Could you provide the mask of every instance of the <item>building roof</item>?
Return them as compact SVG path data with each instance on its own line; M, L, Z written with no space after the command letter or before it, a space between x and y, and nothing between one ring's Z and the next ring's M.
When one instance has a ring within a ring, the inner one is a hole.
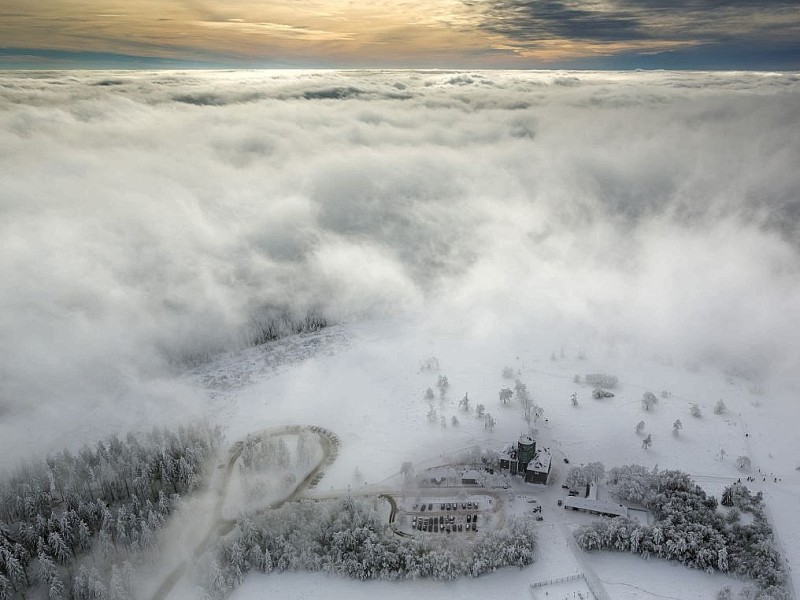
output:
M521 435L519 439L519 444L526 445L532 445L535 443L533 438L529 435Z
M481 477L480 473L474 469L470 469L465 471L462 475L462 480L470 480L479 481Z
M547 449L540 449L536 454L533 460L527 465L527 471L548 473L551 465L551 456Z
M564 501L565 508L574 508L591 512L602 514L628 517L628 509L626 506L603 500L597 500L590 498L584 498L569 496Z

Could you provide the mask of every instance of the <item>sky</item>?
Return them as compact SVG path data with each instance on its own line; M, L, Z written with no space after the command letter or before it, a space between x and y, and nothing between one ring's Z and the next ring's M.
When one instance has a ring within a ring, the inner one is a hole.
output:
M502 68L800 70L800 0L359 0L39 0L4 0L0 5L0 69L119 68Z

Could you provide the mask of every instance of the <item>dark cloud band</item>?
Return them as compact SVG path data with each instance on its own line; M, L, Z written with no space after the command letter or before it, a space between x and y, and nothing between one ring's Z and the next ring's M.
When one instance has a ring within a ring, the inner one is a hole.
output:
M624 54L628 60L632 52L642 56L682 47L697 47L699 51L667 56L677 59L665 66L675 68L685 66L677 58L687 59L695 69L698 65L691 58L709 55L708 46L716 46L715 57L700 63L711 69L722 63L736 67L736 60L743 60L741 68L753 68L753 59L747 60L747 49L751 49L763 60L756 65L766 68L799 68L800 61L800 2L792 0L779 0L775 2L759 2L755 0L719 0L715 1L685 0L674 2L663 0L615 0L603 3L562 0L465 0L465 4L479 11L482 16L480 28L495 35L503 36L520 49L545 49L555 40L609 46L609 54ZM613 59L606 59L600 66L615 66ZM729 52L729 61L720 54Z

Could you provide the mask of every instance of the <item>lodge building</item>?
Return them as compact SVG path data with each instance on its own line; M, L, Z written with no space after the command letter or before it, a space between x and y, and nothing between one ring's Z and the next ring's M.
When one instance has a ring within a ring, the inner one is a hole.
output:
M546 485L551 466L551 456L548 448L537 448L535 440L529 435L522 435L515 446L511 444L501 453L499 462L501 470L507 470L511 474L523 477L526 482Z

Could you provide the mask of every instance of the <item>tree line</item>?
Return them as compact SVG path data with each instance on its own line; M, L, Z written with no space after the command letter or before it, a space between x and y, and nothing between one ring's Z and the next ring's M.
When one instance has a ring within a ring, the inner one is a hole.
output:
M348 497L322 502L307 500L291 503L251 518L240 518L235 529L204 555L197 567L196 576L210 598L224 598L237 587L250 570L265 573L304 570L339 574L359 580L376 579L394 580L424 578L448 580L463 576L475 577L508 566L522 567L532 563L535 545L534 524L532 518L512 519L500 530L478 534L472 541L445 539L426 536L402 537L396 535L377 511L374 499Z
M123 440L115 436L74 453L67 450L21 466L0 480L0 600L15 598L81 599L85 598L122 600L131 597L133 566L136 557L156 546L156 535L176 507L181 496L197 489L206 477L208 460L221 441L221 431L202 424L172 430L156 429L144 436L130 434Z
M576 533L576 540L583 550L608 549L639 554L646 558L653 556L676 561L693 568L739 574L755 581L759 588L754 597L760 600L788 600L787 578L772 536L772 530L765 514L761 492L753 495L742 483L735 483L723 492L723 505L731 505L732 510L719 509L717 499L695 484L688 474L674 470L650 470L637 464L612 469L608 474L608 480L614 487L614 493L620 500L645 506L654 515L654 522L648 525L626 518L603 519L582 527ZM752 514L752 522L746 524L740 521L742 511Z

